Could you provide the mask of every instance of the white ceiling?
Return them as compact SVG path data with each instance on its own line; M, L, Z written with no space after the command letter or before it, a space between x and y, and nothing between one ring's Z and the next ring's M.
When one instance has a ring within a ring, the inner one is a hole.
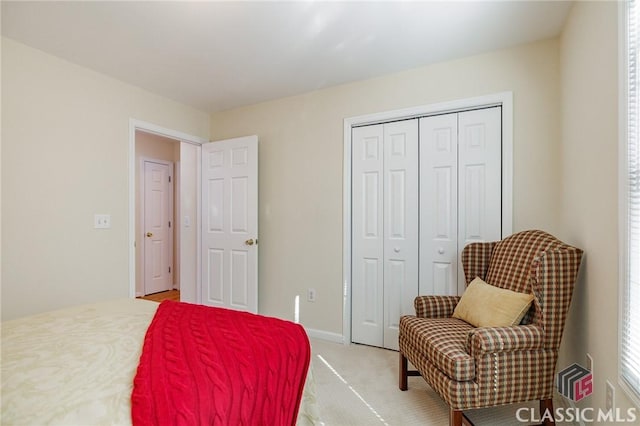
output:
M556 37L560 32L572 3L563 1L433 2L329 2L316 1L272 2L20 2L2 1L2 34L20 42L202 110L212 112L296 94L542 39Z

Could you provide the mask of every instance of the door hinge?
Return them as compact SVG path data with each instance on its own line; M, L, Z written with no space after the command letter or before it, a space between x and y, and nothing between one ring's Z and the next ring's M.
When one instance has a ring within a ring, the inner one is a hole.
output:
M171 221L168 222L168 227L171 228Z
M171 183L171 176L168 176L168 182Z
M171 268L170 265L168 268L168 272L171 273Z

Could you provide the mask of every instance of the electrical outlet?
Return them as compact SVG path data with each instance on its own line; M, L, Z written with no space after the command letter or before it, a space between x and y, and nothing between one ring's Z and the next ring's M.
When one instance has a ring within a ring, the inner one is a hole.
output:
M587 363L586 368L591 372L593 372L593 360L592 356L588 353L587 352L586 357Z
M316 290L313 288L308 288L307 298L308 302L315 302L316 300Z
M109 214L95 214L94 217L94 228L97 229L107 229L111 228L111 218Z
M606 392L605 409L608 410L614 410L615 406L615 389L613 385L607 380L606 383Z

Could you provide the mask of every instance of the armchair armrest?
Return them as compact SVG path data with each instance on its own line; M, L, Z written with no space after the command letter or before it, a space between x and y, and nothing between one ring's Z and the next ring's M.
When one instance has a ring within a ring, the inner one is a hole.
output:
M531 350L542 349L544 346L544 331L541 327L532 324L530 325L519 325L508 327L482 327L471 330L468 335L467 344L467 350L473 357L489 353L508 352L523 350Z
M451 317L460 298L459 296L419 296L414 299L414 304L416 315L417 317L426 318L444 318Z

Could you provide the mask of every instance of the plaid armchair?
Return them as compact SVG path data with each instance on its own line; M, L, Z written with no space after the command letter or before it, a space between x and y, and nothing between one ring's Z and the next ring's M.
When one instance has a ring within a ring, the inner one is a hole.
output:
M534 230L517 233L499 242L473 243L465 247L462 253L462 262L467 286L475 277L479 277L492 285L522 293L532 293L534 297L531 307L519 325L506 327L475 327L451 316L459 300L459 296L420 296L415 299L416 316L401 317L399 335L400 363L399 386L401 390L407 390L407 377L420 375L450 406L450 425L471 424L462 411L472 409L535 400L540 400L540 409L553 411L552 401L556 363L563 329L582 255L582 250L565 244L547 233ZM409 371L407 361L416 367L418 371Z

